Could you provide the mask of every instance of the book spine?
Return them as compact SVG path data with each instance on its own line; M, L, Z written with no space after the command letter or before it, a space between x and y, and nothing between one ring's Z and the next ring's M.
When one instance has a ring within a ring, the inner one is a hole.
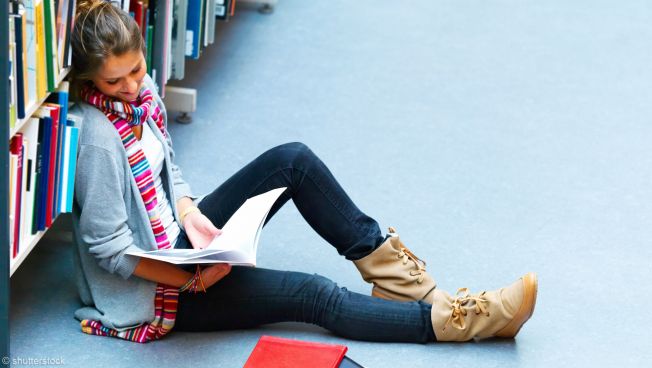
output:
M63 58L64 62L63 67L67 67L71 66L71 62L72 62L71 58L72 54L71 50L71 35L73 31L77 0L71 0L69 5L66 29L66 35L64 39L65 44L64 45L64 54Z
M38 136L40 120L36 118L31 118L23 130L26 150L27 165L26 174L25 197L24 204L25 220L23 228L24 239L29 239L34 232L34 207L36 187L36 171L38 147Z
M42 179L43 161L44 159L43 152L45 145L45 125L43 119L37 119L39 123L38 126L35 167L34 172L35 176L33 212L32 223L32 235L35 235L41 228L41 203L40 199L43 191Z
M59 213L66 213L66 205L68 193L67 187L68 183L70 152L70 139L71 127L66 125L65 128L63 146L63 152L61 170L61 176L59 190L59 196L60 200L57 206Z
M60 68L64 65L65 61L64 58L65 52L64 50L65 46L65 42L67 31L67 18L69 14L69 7L71 0L57 0L58 2L56 9L56 44L57 50L56 54L57 58L57 63Z
M21 236L24 241L30 238L33 214L33 188L32 183L34 162L27 153L27 156L25 172L25 179L23 196L24 198L23 203L22 226ZM28 147L28 143L26 143L26 147Z
M60 120L59 129L59 138L57 154L57 170L55 174L55 190L53 208L53 216L55 219L58 214L62 213L61 208L62 197L65 179L64 174L64 168L66 161L66 149L65 145L66 135L66 129L65 120Z
M78 148L79 127L71 127L70 136L70 151L68 163L69 168L68 170L67 189L67 193L66 212L72 212L72 207L74 199L74 186L75 182L76 168Z
M54 14L53 7L53 0L43 0L44 6L44 23L45 45L46 78L47 84L47 92L54 92L56 85L56 79L58 75L56 64L56 37L54 29L55 29L53 15Z
M51 149L52 127L53 123L50 115L42 118L41 124L42 124L44 128L43 132L44 142L43 142L41 155L42 161L40 181L39 214L39 223L38 230L41 231L46 229L47 225L47 214L48 184L50 165L49 155Z
M10 128L14 128L17 115L17 75L16 71L17 67L16 56L16 49L14 25L15 23L9 19L9 42L8 49L9 53L8 62L9 68L8 72L9 88L9 116Z
M35 0L34 4L35 8L36 54L36 71L37 93L37 100L45 98L47 94L48 83L47 82L46 57L46 41L44 17L44 5L42 0Z
M9 214L8 218L9 222L8 230L9 234L9 251L10 259L14 258L13 246L14 242L14 228L16 205L16 197L13 193L15 192L15 183L17 175L17 162L18 158L16 154L10 152L9 153L9 189L8 193L9 197Z
M25 84L26 80L26 61L24 55L24 30L23 26L24 22L24 11L23 14L18 14L13 16L15 34L16 56L16 78L17 102L17 117L21 119L25 118L26 88Z
M37 36L34 4L34 0L25 0L25 37L26 43L25 47L26 53L25 57L26 61L27 77L26 82L27 96L26 109L30 109L32 105L36 103L38 98L37 79Z
M51 128L50 149L48 159L47 191L46 210L45 208L46 216L46 227L50 227L52 225L54 218L53 213L55 186L55 178L57 159L58 142L59 120L59 112L55 107L51 111L51 122L52 120Z
M23 135L22 133L18 133L11 139L10 146L10 153L16 156L14 176L13 179L11 196L14 197L13 224L12 228L9 230L13 233L12 242L12 259L17 256L20 241L21 217L23 178L23 164L24 158Z
M199 41L201 16L201 0L188 0L188 7L187 30L186 39L186 55L196 60L199 56Z
M16 192L19 197L17 201L18 208L16 212L17 220L17 225L14 230L16 232L15 255L18 255L21 249L21 242L25 240L23 228L25 227L25 208L24 204L26 195L25 191L26 171L27 167L26 160L26 152L25 141L21 136L22 141L20 144L18 159L18 169L17 192Z

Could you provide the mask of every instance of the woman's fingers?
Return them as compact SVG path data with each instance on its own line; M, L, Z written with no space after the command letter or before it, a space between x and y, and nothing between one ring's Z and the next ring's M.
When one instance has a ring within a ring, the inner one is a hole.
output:
M206 268L202 272L202 278L204 282L206 289L216 283L223 278L229 273L231 269L231 265L227 264L216 264Z
M209 234L213 236L217 236L217 235L221 234L221 230L214 226L214 225L207 217L202 215L201 224L202 232Z

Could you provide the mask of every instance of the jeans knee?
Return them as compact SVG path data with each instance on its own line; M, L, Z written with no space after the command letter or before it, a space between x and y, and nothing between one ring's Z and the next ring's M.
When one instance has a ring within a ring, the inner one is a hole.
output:
M307 292L315 296L320 297L324 297L329 298L335 292L339 291L339 286L333 281L323 276L317 274L313 274L308 277L304 286Z
M278 157L278 158L292 167L299 166L305 167L319 159L317 157L306 144L299 142L291 142L273 148L272 150Z

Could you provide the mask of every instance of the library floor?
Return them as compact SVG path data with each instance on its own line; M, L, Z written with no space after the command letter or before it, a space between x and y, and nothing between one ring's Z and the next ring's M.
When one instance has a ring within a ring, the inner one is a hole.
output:
M11 350L14 357L63 358L67 366L202 366L241 367L261 334L348 345L350 357L368 367L501 366L643 366L650 363L652 224L652 90L652 6L647 0L512 2L490 0L409 2L281 0L273 15L264 15L240 5L235 18L217 29L216 44L206 49L199 61L188 63L182 85L198 88L198 110L191 125L170 125L184 175L198 193L208 192L268 147L290 141L303 141L325 161L358 205L385 227L395 226L408 246L425 260L442 289L453 291L464 286L476 291L501 287L529 270L539 273L539 302L533 317L514 341L487 341L465 344L382 344L343 340L315 326L288 323L241 331L206 333L174 333L161 341L144 345L84 335L72 315L78 304L73 279L70 245L54 231L35 249L11 280ZM355 291L367 293L371 288L361 280L352 264L342 259L307 226L291 202L268 224L261 239L259 266L320 273Z

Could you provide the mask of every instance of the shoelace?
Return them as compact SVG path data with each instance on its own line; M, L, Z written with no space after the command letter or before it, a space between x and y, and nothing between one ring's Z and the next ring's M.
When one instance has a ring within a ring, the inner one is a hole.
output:
M469 295L469 291L468 288L459 288L456 294L456 298L452 303L452 311L450 316L443 328L444 331L450 323L455 328L463 330L466 326L464 318L467 314L467 308L464 306L471 301L475 302L474 309L476 314L484 314L489 317L489 313L487 310L487 300L481 297L487 292L484 291L478 295Z
M402 246L399 251L398 258L401 259L403 264L407 264L409 260L413 261L417 268L417 270L413 270L408 273L412 276L417 276L417 283L422 283L425 276L425 262L420 259L409 250L409 249Z
M398 258L401 259L404 265L411 260L415 265L418 268L409 272L410 275L417 277L417 283L420 284L422 283L425 277L426 267L426 262L422 260L413 253L399 240L399 244L400 250L398 254ZM395 234L396 232L393 227L389 227L389 234Z

